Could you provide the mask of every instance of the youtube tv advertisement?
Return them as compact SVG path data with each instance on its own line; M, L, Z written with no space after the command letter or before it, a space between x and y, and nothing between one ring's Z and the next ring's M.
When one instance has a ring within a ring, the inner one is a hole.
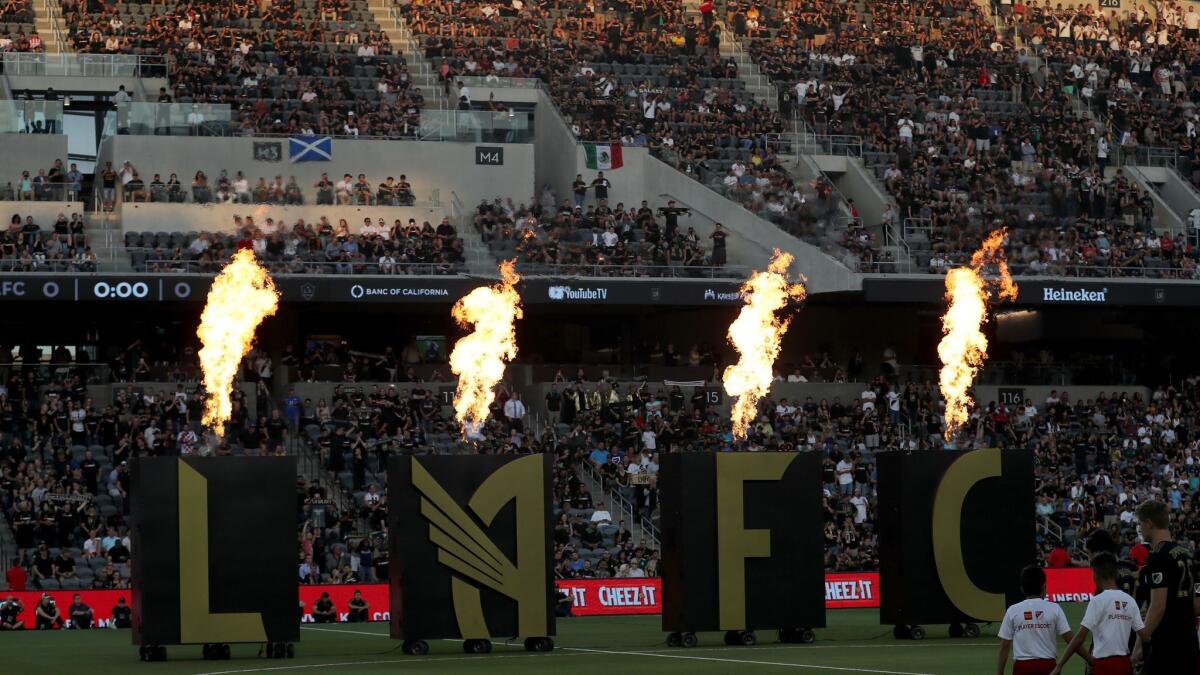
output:
M623 615L652 615L661 613L661 580L657 578L556 580L557 590L571 599L573 616ZM370 621L390 621L388 584L357 584L352 585L308 585L299 587L299 602L302 607L302 622L312 622L311 607L322 594L328 592L338 612L338 621L348 621L348 604L355 591L360 591L368 604ZM827 609L879 608L879 574L875 572L849 572L845 573L827 573L825 577L825 595ZM128 590L76 591L46 591L53 600L67 627L74 595L79 594L82 602L92 609L96 629L111 627L112 609L121 597L128 604L132 602L132 592ZM1048 599L1055 602L1085 602L1090 599L1094 588L1090 570L1086 568L1047 569ZM35 607L43 595L43 591L25 591L1 594L0 599L18 598L25 608L21 614L27 630L35 627Z

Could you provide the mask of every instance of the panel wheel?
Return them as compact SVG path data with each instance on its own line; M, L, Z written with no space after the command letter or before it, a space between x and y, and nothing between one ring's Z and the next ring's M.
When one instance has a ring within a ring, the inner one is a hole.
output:
M913 625L910 629L909 633L912 640L923 640L926 635L926 631L922 626L918 625Z
M286 658L290 659L295 658L295 645L292 643L287 643L285 649L285 654Z
M981 633L980 625L973 623L967 623L963 626L964 632L964 636L971 639L978 638Z
M698 640L694 632L685 632L681 634L681 645L686 648L692 648L698 646Z
M220 644L216 645L218 652L218 658L222 660L229 660L231 657L231 649L229 644Z
M524 647L526 651L539 652L548 652L553 650L554 644L552 639L548 637L531 637L524 640Z
M213 645L210 643L206 643L202 645L202 656L203 660L211 660L214 658L213 653Z
M490 640L484 639L468 639L463 642L463 646L464 652L471 654L483 654L491 652L492 646Z
M740 644L740 640L739 631L734 631L733 630L724 632L723 641L726 646L734 646Z
M673 632L668 634L667 638L666 643L669 647L677 647L681 646L681 634L678 632Z
M814 643L816 639L815 632L810 628L801 628L797 630L798 643L806 644L810 644Z
M909 627L905 625L896 625L893 629L893 638L899 640L905 640L910 638L911 636Z
M752 631L744 631L739 635L741 645L746 646L753 646L757 644L757 639L755 633Z
M422 640L410 640L404 642L402 645L402 652L406 654L420 656L428 654L429 648L427 643Z
M949 636L952 638L959 638L963 637L964 631L963 625L959 623L952 623L949 627Z

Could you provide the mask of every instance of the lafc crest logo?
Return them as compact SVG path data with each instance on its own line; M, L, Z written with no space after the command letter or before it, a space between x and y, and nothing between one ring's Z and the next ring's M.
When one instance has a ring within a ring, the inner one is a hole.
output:
M429 540L437 549L437 561L454 572L451 581L452 605L461 635L464 639L490 639L480 592L484 587L515 601L517 606L519 635L539 636L548 634L548 600L544 461L541 455L530 455L510 462L493 472L475 491L464 509L416 459L412 459L412 484L420 494L420 514L429 524ZM503 508L514 500L516 526L515 559L510 559L485 531Z
M1163 579L1163 573L1159 572L1154 572L1156 573L1152 573L1151 578L1152 583L1157 584L1162 583Z

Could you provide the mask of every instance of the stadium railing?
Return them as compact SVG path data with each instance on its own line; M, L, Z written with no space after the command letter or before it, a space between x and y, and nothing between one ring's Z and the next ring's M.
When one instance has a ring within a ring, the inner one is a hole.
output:
M5 74L20 76L140 78L145 77L166 78L170 57L163 55L90 54L23 52L7 52L2 55Z
M28 99L0 100L0 133L44 133L63 134L63 102Z
M387 264L375 262L323 262L294 260L296 261L260 261L274 274L280 275L297 274L343 274L437 276L457 274L463 272L461 263L403 263L399 262ZM192 260L177 260L149 259L136 266L138 271L153 269L158 272L165 272L187 274L214 274L226 261L201 262ZM383 271L390 267L393 272Z
M409 141L413 140L430 141L510 143L532 143L534 139L534 129L530 121L531 113L527 111L430 110L422 109L419 125L406 134L395 136L381 136L334 134L322 134L331 138L342 139L392 141ZM254 133L255 138L289 138L290 134Z
M750 268L746 266L734 265L725 266L649 265L623 264L594 265L588 264L558 264L524 263L519 262L516 266L518 271L526 276L543 276L566 277L576 276L597 277L644 277L699 278L722 279L743 279L749 276Z
M607 479L597 470L590 460L586 459L580 463L586 481L594 491L601 492L609 501L618 518L625 519L631 526L636 525L641 531L643 538L648 539L655 549L660 548L661 533L659 529L650 519L636 512L632 504L624 495L619 488L624 486L617 485L612 481Z
M224 136L231 134L233 116L231 106L226 104L127 102L118 105L113 130L118 135L147 135Z

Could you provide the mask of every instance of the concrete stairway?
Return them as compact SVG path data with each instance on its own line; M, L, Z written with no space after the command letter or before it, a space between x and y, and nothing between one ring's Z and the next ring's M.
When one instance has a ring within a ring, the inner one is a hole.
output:
M58 0L34 0L32 7L35 18L35 24L38 35L43 39L46 53L53 54L67 52L67 46L61 41L60 36L66 36L66 28L62 16L61 6Z
M370 0L369 7L376 21L387 36L395 49L404 56L413 85L421 90L425 97L427 109L451 110L455 108L452 101L443 91L434 66L424 58L419 42L396 12L396 6L393 0Z
M133 271L129 254L125 249L123 236L118 215L114 213L91 211L84 214L85 226L85 237L88 245L96 256L99 270L116 273Z

